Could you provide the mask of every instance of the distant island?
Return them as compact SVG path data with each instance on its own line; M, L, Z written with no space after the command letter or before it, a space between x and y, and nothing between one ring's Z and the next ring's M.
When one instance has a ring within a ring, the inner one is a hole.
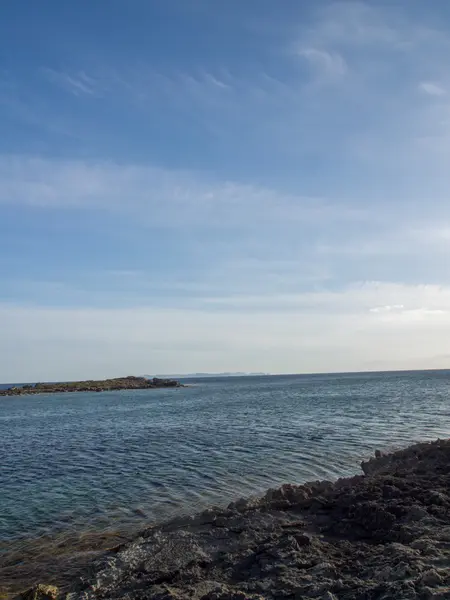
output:
M49 383L39 383L20 386L14 386L0 391L0 396L15 396L35 394L46 394L76 392L100 392L118 390L170 388L182 387L182 384L175 380L171 379L164 379L155 377L151 379L144 377L127 376L125 377L101 380L91 380L67 382Z

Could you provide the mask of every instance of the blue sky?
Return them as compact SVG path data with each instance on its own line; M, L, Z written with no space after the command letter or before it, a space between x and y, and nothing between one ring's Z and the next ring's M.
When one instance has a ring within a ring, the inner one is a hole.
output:
M418 0L363 2L238 0L82 0L75 2L21 0L2 5L0 26L0 381L97 377L135 373L243 370L294 372L446 367L450 364L450 201L450 63L450 6L446 0L424 3Z

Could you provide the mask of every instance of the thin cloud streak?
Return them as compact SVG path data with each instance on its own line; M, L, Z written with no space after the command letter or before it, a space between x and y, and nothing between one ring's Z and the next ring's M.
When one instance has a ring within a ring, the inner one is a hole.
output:
M43 209L73 209L135 212L141 220L146 214L155 222L177 225L198 221L220 225L259 222L319 222L325 219L332 222L353 221L363 221L369 217L364 211L350 206L331 204L322 199L291 195L252 185L227 181L215 181L209 177L194 173L135 165L124 165L107 162L93 162L53 160L32 157L12 156L0 156L0 204L32 206Z
M61 87L68 92L76 96L82 96L84 95L96 97L100 95L101 88L98 81L88 75L83 70L73 74L57 71L48 67L41 69L42 74L49 82L54 83Z

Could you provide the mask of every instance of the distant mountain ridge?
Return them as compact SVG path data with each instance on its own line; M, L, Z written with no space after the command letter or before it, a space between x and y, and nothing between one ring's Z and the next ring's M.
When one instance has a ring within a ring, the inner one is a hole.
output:
M200 372L198 373L175 374L167 375L160 375L162 374L155 375L155 377L162 378L204 378L227 377L233 377L256 376L267 376L271 373L261 372L231 372L209 373L204 373ZM144 375L144 377L152 378L153 376L148 375Z

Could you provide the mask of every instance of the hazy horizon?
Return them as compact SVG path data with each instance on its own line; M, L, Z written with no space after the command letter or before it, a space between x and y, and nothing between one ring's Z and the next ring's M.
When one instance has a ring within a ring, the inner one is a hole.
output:
M450 368L426 369L404 369L356 371L313 372L283 373L274 373L252 372L244 373L240 372L230 373L225 372L198 373L165 374L147 375L143 375L143 377L149 377L189 379L228 378L250 377L300 377L317 376L350 375L366 375L406 373L437 372L445 372L450 371ZM35 381L20 381L0 382L0 387L12 385L23 385L41 383L60 383L78 381L82 381L82 379L68 379L48 380L40 379ZM119 377L125 377L128 375L120 375L116 374L108 377L96 378L90 378L95 380L108 379ZM137 377L142 375L133 375Z

